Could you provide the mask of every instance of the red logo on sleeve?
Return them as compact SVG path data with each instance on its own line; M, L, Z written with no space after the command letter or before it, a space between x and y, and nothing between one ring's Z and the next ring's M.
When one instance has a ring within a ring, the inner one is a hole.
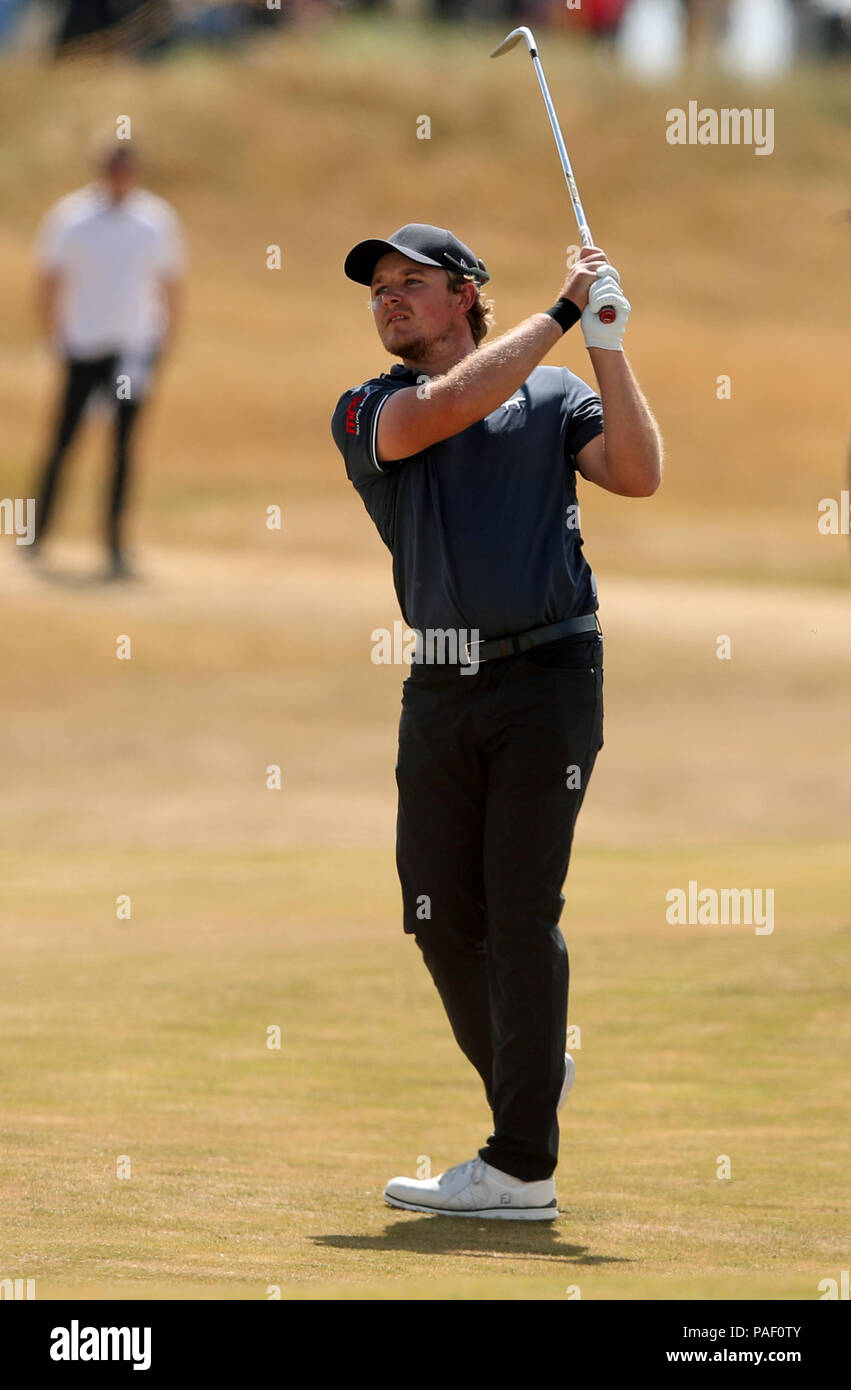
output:
M348 406L346 414L345 429L347 434L359 435L359 418L362 405L368 393L364 391L353 396Z

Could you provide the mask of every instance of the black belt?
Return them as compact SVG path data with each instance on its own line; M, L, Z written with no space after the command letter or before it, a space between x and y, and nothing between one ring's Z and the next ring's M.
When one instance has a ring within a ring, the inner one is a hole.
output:
M467 642L464 648L467 663L479 662L501 657L520 654L530 649L569 635L595 630L602 634L596 614L589 614L519 633L498 638ZM471 655L471 648L477 648L475 655Z

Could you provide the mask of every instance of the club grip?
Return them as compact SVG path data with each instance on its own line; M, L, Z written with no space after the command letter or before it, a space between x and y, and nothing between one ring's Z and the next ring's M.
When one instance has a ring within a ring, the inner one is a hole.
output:
M610 306L604 306L600 311L598 316L602 324L610 324L614 322L616 318L616 311L614 307Z

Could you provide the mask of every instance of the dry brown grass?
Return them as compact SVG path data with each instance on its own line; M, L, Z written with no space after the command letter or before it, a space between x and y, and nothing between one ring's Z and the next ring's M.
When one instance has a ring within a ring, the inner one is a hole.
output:
M342 256L355 239L417 218L455 226L490 264L500 329L553 300L574 228L543 111L521 57L489 64L487 35L455 35L449 46L410 30L347 26L273 41L236 59L195 54L160 66L3 67L0 83L0 121L10 135L0 159L0 281L6 310L0 330L0 405L4 420L0 487L20 492L40 444L52 379L47 362L37 361L27 288L31 234L46 205L88 176L82 158L89 132L117 114L130 114L149 157L149 185L175 203L185 222L192 262L185 327L148 429L140 530L144 536L184 545L257 546L265 505L279 501L291 516L290 547L367 554L375 539L346 481L327 425L339 391L386 366L361 291L342 276ZM843 485L848 431L844 337L848 303L847 188L847 98L840 73L805 74L776 89L741 92L704 77L701 103L774 105L776 152L763 158L746 148L671 148L664 139L666 110L695 96L690 82L649 94L612 81L584 47L548 38L545 57L597 237L620 267L634 307L627 348L663 428L669 454L666 486L650 506L588 495L589 554L605 570L763 577L779 582L847 583L848 543L816 532L817 502ZM89 529L98 447L90 438L66 524L71 532ZM588 374L582 340L572 334L552 359ZM265 247L283 246L283 271L265 269ZM732 400L716 400L716 377L731 374ZM415 139L416 117L431 115L432 139ZM322 513L302 510L310 498L322 501Z
M13 843L47 830L65 843L280 846L390 843L394 832L394 762L402 669L370 663L371 631L399 620L387 562L380 548L369 557L292 555L272 533L263 553L147 551L146 583L125 590L54 583L27 572L12 547L0 552L0 583L7 597L3 633L12 658L5 671L2 802ZM604 585L603 618L606 637L606 744L580 825L583 840L609 846L831 839L851 818L851 795L843 757L851 664L847 601L842 594L658 580L610 577ZM264 768L274 761L284 768L284 793L265 791ZM115 660L117 634L132 634L133 662ZM731 636L732 660L715 657L718 634ZM88 557L66 547L66 566L81 568Z

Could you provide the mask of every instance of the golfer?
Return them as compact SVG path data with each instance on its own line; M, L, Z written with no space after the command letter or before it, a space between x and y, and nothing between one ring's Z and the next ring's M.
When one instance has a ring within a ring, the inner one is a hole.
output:
M528 317L485 347L491 308L481 288L490 279L484 262L447 229L409 223L388 238L360 241L344 261L348 278L370 287L372 312L382 346L398 363L342 395L333 414L332 432L352 481L392 556L394 582L404 620L421 636L403 690L396 773L398 788L397 862L403 897L404 931L415 938L442 1000L457 1042L482 1079L493 1118L492 1133L475 1156L430 1179L393 1178L383 1194L391 1206L452 1216L549 1221L558 1215L555 1182L559 1136L557 1113L573 1082L574 1060L565 1054L569 960L559 922L575 824L602 741L602 646L595 581L582 550L575 475L624 497L648 497L661 483L661 435L621 348L630 306L602 249L584 248L552 308ZM600 394L564 367L538 365L579 320ZM448 631L461 636L446 660L429 660ZM602 306L615 308L613 322L601 322Z
M37 554L52 522L69 450L89 400L100 391L109 400L113 421L112 473L104 507L104 530L110 577L121 578L131 574L124 547L124 524L131 470L131 445L141 406L147 399L155 366L161 361L175 332L184 255L179 219L167 202L138 187L139 162L128 140L117 140L99 149L96 181L58 201L44 217L37 236L38 312L43 333L62 366L62 381L48 451L35 484L36 508L35 535L30 551Z

